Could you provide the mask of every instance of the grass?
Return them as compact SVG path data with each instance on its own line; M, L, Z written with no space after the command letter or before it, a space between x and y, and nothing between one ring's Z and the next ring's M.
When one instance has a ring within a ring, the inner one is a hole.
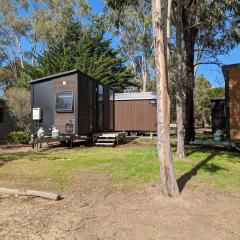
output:
M136 146L109 148L94 147L90 148L78 148L70 150L59 151L48 153L18 153L0 154L0 160L7 163L0 165L0 179L10 187L32 187L40 189L59 189L66 187L75 171L81 169L87 169L106 172L109 176L110 181L115 184L126 185L130 183L135 186L159 180L159 166L156 156L156 150L153 140L150 145L148 141L145 140L141 142L137 142ZM219 191L235 192L240 193L240 154L238 153L221 151L212 149L207 149L196 147L191 147L187 148L188 157L184 160L177 159L175 155L175 147L172 148L177 176L183 188L187 182L203 182Z

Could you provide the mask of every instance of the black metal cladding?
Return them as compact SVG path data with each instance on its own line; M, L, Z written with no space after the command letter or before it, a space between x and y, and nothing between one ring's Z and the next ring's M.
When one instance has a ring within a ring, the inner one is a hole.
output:
M79 135L84 135L94 133L101 131L109 131L114 124L109 122L113 119L110 115L110 100L109 93L110 89L108 86L100 87L101 85L95 80L77 70L73 70L68 72L63 73L32 81L31 80L32 104L32 108L41 108L42 112L42 120L38 122L32 120L32 129L35 134L39 126L41 126L45 129L49 129L54 125L63 133Z

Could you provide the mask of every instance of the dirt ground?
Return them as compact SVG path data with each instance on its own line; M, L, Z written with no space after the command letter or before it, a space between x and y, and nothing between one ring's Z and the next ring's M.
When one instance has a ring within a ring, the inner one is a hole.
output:
M151 185L141 190L131 191L118 190L110 185L105 175L101 173L90 171L81 171L75 173L71 183L61 194L65 197L63 200L57 202L38 198L30 198L5 195L0 195L0 239L46 239L50 240L55 239L106 240L160 240L158 239L175 240L205 240L209 239L214 240L234 240L240 239L240 198L219 193L216 193L211 190L204 190L204 187L187 186L179 199L166 199L160 193L160 189L158 184Z

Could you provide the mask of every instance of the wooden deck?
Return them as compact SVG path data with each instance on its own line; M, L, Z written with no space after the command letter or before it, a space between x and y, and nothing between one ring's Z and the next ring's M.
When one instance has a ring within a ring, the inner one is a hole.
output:
M203 140L194 140L196 141L189 143L195 145L196 145L215 147L229 148L236 149L239 151L240 151L240 143L236 142L228 141L227 140L223 141L216 141L212 139L207 139Z
M104 133L99 133L93 134L93 144L97 146L116 146L125 141L126 133L127 132L102 132Z

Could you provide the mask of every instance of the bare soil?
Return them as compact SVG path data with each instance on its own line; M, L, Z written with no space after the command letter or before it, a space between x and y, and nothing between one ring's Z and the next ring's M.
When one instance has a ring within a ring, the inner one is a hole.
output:
M32 149L30 145L24 145L18 144L20 145L0 145L0 153L15 153L28 152L32 151Z
M160 190L158 183L147 187L141 190L130 191L116 189L108 182L106 176L101 173L90 171L78 171L73 178L71 184L61 193L65 198L57 202L44 199L27 197L19 197L0 194L0 239L46 239L50 240L55 239L108 240L157 240L161 239L168 240L193 240L235 240L240 239L240 198L215 192L202 186L187 186L179 199L169 199L162 196Z

